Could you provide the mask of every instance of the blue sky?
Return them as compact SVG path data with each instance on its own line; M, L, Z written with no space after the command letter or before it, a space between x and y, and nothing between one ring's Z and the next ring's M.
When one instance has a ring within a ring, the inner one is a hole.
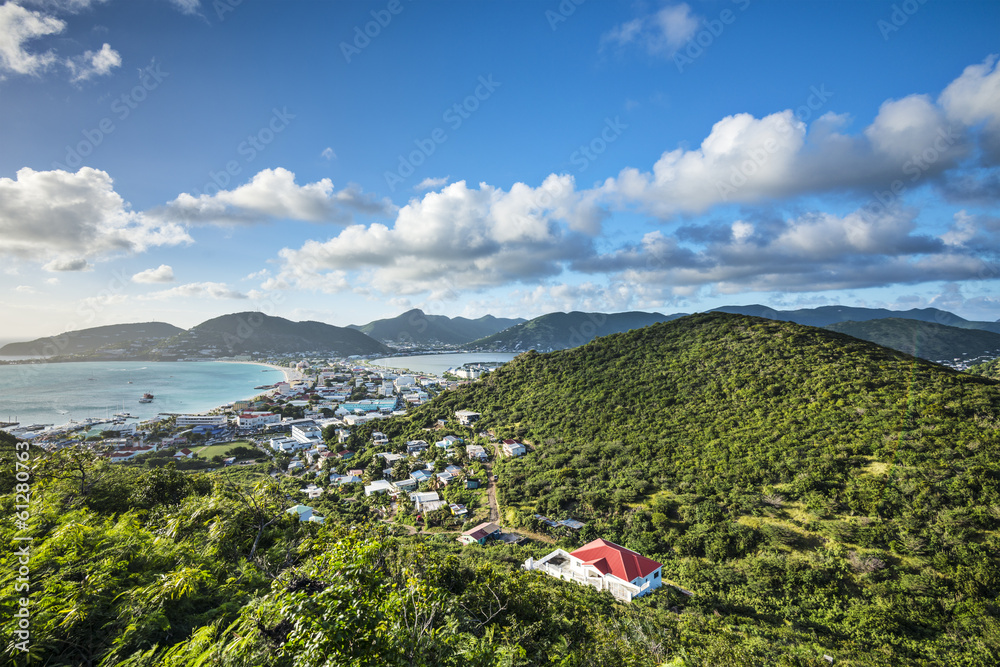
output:
M701 2L371 2L191 0L6 0L0 9L0 287L6 312L0 338L14 339L109 323L160 320L187 327L219 314L247 310L343 325L391 316L413 306L435 314L531 317L557 310L694 312L726 304L760 303L783 309L836 303L897 308L939 306L974 320L999 318L1000 177L1000 4L993 2L780 2L714 0Z

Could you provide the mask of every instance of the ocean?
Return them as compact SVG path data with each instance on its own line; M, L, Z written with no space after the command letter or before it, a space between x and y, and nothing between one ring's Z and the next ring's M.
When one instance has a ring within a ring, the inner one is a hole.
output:
M219 362L72 362L7 365L0 365L0 421L18 421L22 426L36 423L60 425L89 418L104 418L125 410L141 420L151 418L162 412L179 413L205 412L222 405L256 396L264 390L254 390L255 386L273 384L285 379L281 371L261 365ZM154 402L143 404L137 401L147 392L154 395Z
M417 355L412 356L384 358L369 360L372 365L392 368L407 369L413 372L438 375L449 369L461 366L466 363L497 361L508 362L518 355L514 353L447 353L445 354Z

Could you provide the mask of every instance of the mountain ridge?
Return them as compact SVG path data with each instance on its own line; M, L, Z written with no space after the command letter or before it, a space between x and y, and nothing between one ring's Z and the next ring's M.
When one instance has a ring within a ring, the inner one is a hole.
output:
M348 328L356 329L384 343L436 344L461 345L480 338L494 334L523 322L523 318L497 318L489 314L476 319L425 314L422 310L414 308L395 317L376 320L364 325L348 325Z

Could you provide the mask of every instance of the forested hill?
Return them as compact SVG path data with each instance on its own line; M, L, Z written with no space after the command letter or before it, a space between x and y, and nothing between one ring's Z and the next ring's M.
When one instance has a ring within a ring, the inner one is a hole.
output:
M175 335L183 333L184 329L162 322L147 322L143 323L109 325L65 332L56 336L37 339L32 341L11 343L0 348L0 355L50 356L55 355L90 354L103 349L120 348L144 348Z
M533 349L543 351L559 350L583 345L597 337L644 327L654 323L668 321L683 316L678 314L666 315L636 311L620 313L605 313L572 311L568 313L558 312L546 314L486 337L471 342L465 347L470 350L508 351L515 352Z
M164 359L201 355L212 356L228 356L236 354L289 354L313 352L342 355L386 354L392 349L357 330L314 321L293 321L257 312L241 312L218 317L205 321L158 346L150 353Z
M385 343L434 344L463 344L498 332L525 321L521 319L498 318L488 315L475 319L425 314L419 309L413 309L396 317L374 321L364 325L352 325L348 326Z
M951 361L957 359L972 359L980 357L1000 357L1000 334L982 330L968 329L909 319L886 318L857 322L850 321L828 325L824 328L866 340L932 361Z
M462 408L482 413L477 429L490 429L499 437L523 436L535 446L525 458L499 461L498 495L505 524L540 528L533 514L578 519L587 525L574 539L579 544L600 535L665 563L663 575L695 591L701 608L731 616L730 625L782 641L819 643L860 664L959 664L990 664L985 656L1000 649L995 598L1000 590L1000 538L1000 383L952 370L842 334L776 321L713 312L597 339L579 348L545 354L529 352L468 387L443 394L404 422L378 427L390 433L421 428Z

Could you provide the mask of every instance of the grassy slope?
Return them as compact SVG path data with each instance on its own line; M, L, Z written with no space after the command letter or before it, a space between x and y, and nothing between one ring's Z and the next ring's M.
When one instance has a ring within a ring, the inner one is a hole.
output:
M879 649L886 660L903 662L962 653L975 664L1000 639L993 600L1000 588L997 562L1000 464L1000 384L957 372L840 334L782 322L709 313L600 339L580 348L543 355L528 353L469 388L447 393L392 430L417 429L464 407L482 413L480 427L529 438L537 447L524 459L500 463L499 495L508 524L534 526L530 517L536 511L558 518L571 515L588 523L573 544L601 535L664 561L665 575L698 593L693 604L707 613L718 607L767 636L783 624L817 633L822 644L856 656Z

